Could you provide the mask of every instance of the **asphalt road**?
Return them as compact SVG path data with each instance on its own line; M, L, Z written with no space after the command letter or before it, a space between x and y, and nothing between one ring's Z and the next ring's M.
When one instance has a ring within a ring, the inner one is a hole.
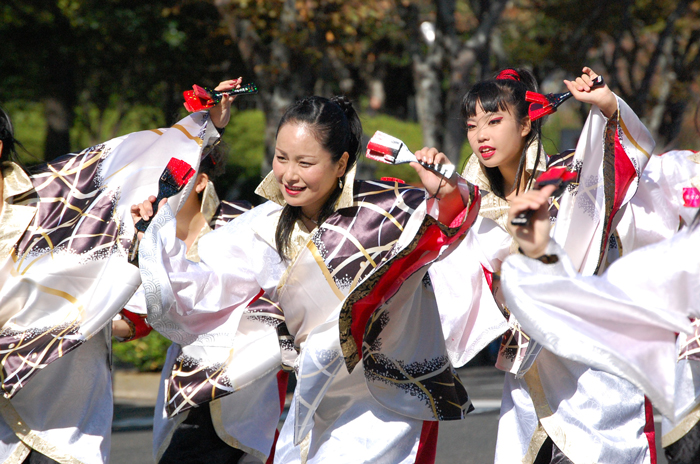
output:
M503 381L503 374L492 367L471 367L459 369L460 376L465 384L476 409L462 421L444 422L440 424L439 431L436 464L493 464L498 419ZM151 447L152 443L152 434L151 430L153 406L150 402L118 399L115 408L115 419L113 428L111 464L153 464ZM660 432L657 436L658 464L667 464L660 445ZM655 426L660 431L660 417Z

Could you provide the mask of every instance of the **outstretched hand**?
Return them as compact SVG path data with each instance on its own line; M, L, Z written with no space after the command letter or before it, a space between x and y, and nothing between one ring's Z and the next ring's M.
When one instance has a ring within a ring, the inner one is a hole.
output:
M601 87L592 88L592 81L599 75L588 67L584 67L582 71L582 75L573 81L565 80L563 81L575 99L582 102L596 105L606 117L610 118L617 109L617 101L615 96L606 84Z
M532 258L537 258L545 254L550 237L549 198L556 189L555 185L550 185L538 190L530 190L514 197L510 202L510 208L508 216L508 227L511 234L514 238L525 255ZM534 210L535 212L531 217L527 224L523 226L516 226L511 224L511 221L521 213L528 210Z
M440 200L439 206L440 216L438 220L444 224L449 224L465 206L461 196L457 187L457 182L455 177L449 180L415 162L409 163L416 171L419 176L424 187L430 196ZM425 147L414 154L418 160L428 164L452 164L444 153L438 152L437 148L431 148Z
M233 101L235 100L236 96L224 95L219 103L209 110L210 116L214 126L220 129L226 127L230 120L231 114L230 108ZM242 79L240 76L238 79L223 81L214 90L230 90L241 87Z

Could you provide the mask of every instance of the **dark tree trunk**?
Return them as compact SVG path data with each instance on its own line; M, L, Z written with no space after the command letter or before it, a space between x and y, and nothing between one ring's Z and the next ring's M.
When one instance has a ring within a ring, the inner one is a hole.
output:
M70 52L73 48L71 44L74 40L72 29L66 17L59 13L56 17L53 33L54 40L45 41L45 45L48 49L45 65L46 73L45 87L46 96L44 100L47 125L44 153L44 160L50 161L71 151L70 133L75 117L75 106L77 102L77 89L75 71L77 64L74 56Z

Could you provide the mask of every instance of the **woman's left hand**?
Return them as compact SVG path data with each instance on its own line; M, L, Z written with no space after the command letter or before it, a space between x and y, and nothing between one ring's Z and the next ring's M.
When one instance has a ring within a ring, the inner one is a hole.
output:
M607 118L611 117L617 109L617 101L615 96L609 88L607 84L601 87L592 88L592 81L599 75L588 67L584 67L582 71L584 73L574 81L563 80L564 83L575 99L582 102L596 105Z
M229 123L231 114L230 110L232 102L235 100L236 96L224 95L219 104L218 104L209 110L210 116L214 126L220 129L224 128ZM223 81L214 90L230 90L241 87L242 79L240 76L238 79Z

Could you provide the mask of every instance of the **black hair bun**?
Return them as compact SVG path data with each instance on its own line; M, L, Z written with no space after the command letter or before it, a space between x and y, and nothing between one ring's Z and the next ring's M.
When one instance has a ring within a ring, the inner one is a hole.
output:
M339 95L331 98L330 100L338 105L343 111L347 115L354 113L355 111L351 101L347 97L343 95Z

